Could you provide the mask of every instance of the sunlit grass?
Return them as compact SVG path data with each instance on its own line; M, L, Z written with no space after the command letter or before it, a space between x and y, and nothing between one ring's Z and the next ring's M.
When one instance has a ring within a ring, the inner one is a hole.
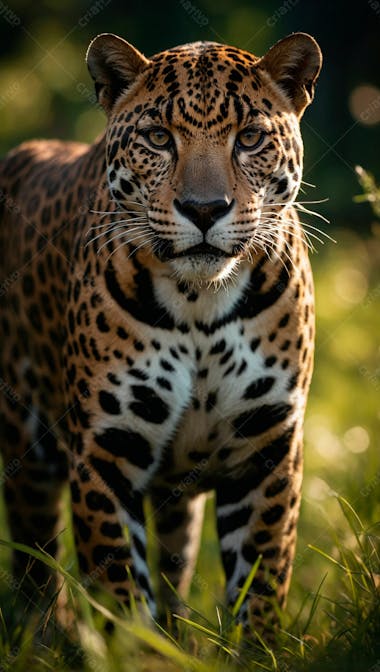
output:
M228 670L283 670L287 672L307 670L364 670L375 664L380 656L380 596L377 589L380 569L379 546L380 525L368 527L345 498L337 496L336 501L339 510L338 531L331 535L331 549L329 553L316 545L310 545L309 549L316 562L322 561L334 575L334 591L326 589L325 576L304 599L295 618L279 632L276 645L268 646L258 638L255 643L243 636L241 628L216 609L214 622L204 616L200 605L186 618L180 616L176 635L151 625L136 611L129 617L118 615L106 606L102 598L94 598L72 574L42 551L6 542L1 543L25 552L60 572L72 594L76 617L74 631L68 637L48 610L37 614L30 620L23 619L15 624L8 610L18 602L19 595L8 595L6 605L0 616L0 646L2 670L18 672L46 670L123 672L149 670L209 672ZM106 635L105 621L114 625L113 635ZM350 541L348 546L341 543L342 532ZM234 615L239 606L238 601L229 616Z

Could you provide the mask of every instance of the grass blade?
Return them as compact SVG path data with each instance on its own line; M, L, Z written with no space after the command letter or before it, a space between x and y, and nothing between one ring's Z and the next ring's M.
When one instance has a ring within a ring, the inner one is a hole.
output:
M302 634L304 636L309 628L313 619L321 596L320 593L322 587L327 577L328 573L326 572L321 581L314 596L307 621L303 629Z
M237 599L233 607L232 612L232 616L236 617L243 603L243 602L247 595L261 562L262 557L261 553L256 560L249 573L245 581Z

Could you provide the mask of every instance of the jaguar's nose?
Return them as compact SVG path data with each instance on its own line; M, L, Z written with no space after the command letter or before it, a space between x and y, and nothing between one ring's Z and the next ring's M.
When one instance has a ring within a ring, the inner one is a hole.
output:
M228 196L220 199L208 202L199 202L195 200L186 200L181 202L177 199L174 200L174 205L178 212L192 222L205 234L213 225L216 221L229 213L234 204L234 199L229 199Z

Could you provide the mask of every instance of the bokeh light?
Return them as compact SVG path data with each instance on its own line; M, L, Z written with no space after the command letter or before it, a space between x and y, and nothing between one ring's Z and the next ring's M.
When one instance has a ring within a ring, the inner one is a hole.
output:
M356 87L351 93L349 99L349 105L350 111L355 120L361 124L366 125L374 125L380 122L380 88L373 85L366 84Z
M358 426L354 426L346 431L343 437L343 442L346 448L353 453L360 453L364 452L368 449L370 442L368 431L364 427Z

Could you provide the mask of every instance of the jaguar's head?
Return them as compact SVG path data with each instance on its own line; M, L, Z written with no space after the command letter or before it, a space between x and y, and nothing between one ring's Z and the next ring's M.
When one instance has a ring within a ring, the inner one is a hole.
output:
M96 87L98 99L108 115L107 142L108 184L119 209L131 213L131 221L126 226L125 242L146 247L185 281L209 281L228 277L240 260L265 247L271 235L275 238L276 223L273 214L292 203L300 186L303 150L299 127L300 116L313 97L314 87L321 65L321 52L314 38L299 32L279 42L261 59L245 51L211 42L199 42L171 49L148 59L124 40L111 34L103 34L94 39L88 50L87 62Z

